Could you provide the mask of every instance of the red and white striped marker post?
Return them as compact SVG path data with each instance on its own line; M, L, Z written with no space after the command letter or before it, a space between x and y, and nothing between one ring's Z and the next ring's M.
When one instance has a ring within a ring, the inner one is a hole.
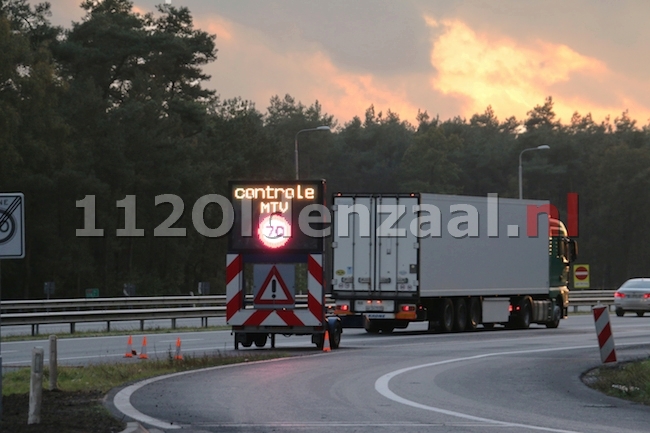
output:
M595 326L600 349L601 360L603 364L617 361L615 349L615 345L610 323L609 308L610 307L598 304L592 308L595 322Z

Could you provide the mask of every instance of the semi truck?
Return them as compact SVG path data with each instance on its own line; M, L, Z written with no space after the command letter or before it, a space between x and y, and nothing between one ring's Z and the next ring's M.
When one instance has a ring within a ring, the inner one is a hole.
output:
M333 217L331 295L335 302L335 314L341 318L343 327L363 327L369 333L390 333L396 328L406 328L411 322L428 321L428 329L445 332L473 330L480 326L488 329L500 324L514 328L528 328L531 322L555 329L568 312L568 283L569 265L577 257L577 242L568 237L566 227L556 216L555 208L547 201L500 198L493 194L483 197L421 193L403 194L336 194L333 198Z

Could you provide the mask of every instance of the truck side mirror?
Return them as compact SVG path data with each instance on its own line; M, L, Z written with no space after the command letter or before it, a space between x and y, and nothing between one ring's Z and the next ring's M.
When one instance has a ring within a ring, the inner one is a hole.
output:
M568 258L569 262L573 262L577 260L578 256L578 247L577 242L576 240L567 238L568 255L567 259Z

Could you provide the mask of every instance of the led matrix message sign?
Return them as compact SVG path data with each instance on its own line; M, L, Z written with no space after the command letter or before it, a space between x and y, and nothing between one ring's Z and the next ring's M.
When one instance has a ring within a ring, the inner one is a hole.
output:
M270 252L274 251L291 252L322 252L323 245L321 237L311 237L301 231L299 224L299 216L305 207L315 204L324 204L324 181L230 181L230 199L234 209L234 224L229 236L229 250L233 252Z

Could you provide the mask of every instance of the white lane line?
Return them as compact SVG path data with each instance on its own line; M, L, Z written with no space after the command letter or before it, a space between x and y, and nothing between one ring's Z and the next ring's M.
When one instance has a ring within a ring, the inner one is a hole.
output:
M133 407L130 401L132 394L141 388L147 385L158 381L194 373L211 371L229 368L234 368L248 365L275 362L286 360L286 358L280 358L276 359L218 366L197 370L184 371L156 377L138 382L123 389L116 394L113 401L116 408L127 416L137 421L145 423L163 429L179 429L184 426L151 417L142 413ZM312 356L321 356L320 355L310 355Z
M396 402L413 407L455 417L473 421L492 424L505 427L513 427L559 433L580 433L573 431L556 429L516 423L506 422L498 420L480 417L432 406L425 405L411 400L406 399L392 392L389 387L389 383L392 378L407 372L423 368L431 367L459 362L502 356L570 350L587 349L593 349L592 345L586 346L578 346L557 348L537 349L518 351L491 353L453 359L418 365L397 370L386 374L377 379L375 386L376 391L385 397Z
M59 357L57 361L71 361L89 359L120 357L124 357L124 353L112 354L92 355L71 357ZM230 350L221 346L214 346L212 347L192 348L188 348L183 352L190 353L211 351ZM284 343L276 344L276 349L289 348L297 348L308 347L312 345L312 343L296 343L297 344ZM149 356L165 355L171 353L166 349L161 349L159 350L151 350L147 352ZM12 366L10 365L31 364L31 359L27 360L17 361L9 361L3 362L3 365ZM44 362L48 362L49 358L44 358ZM1 353L6 353L10 351L4 351Z
M481 423L460 422L454 423L414 423L405 422L385 423L367 422L369 423L349 422L334 422L280 422L258 423L193 423L191 427L207 428L245 428L249 429L253 428L257 429L264 428L270 429L289 428L320 428L324 427L339 428L367 428L371 427L386 428L402 427L406 428L411 427L471 427L494 428L501 428L504 426L491 424Z
M161 334L153 333L142 332L138 330L137 333L129 334L129 331L125 331L124 335L99 336L91 337L61 337L57 339L59 346L68 342L74 342L87 340L108 339L127 339L130 335L135 339L146 335L150 339ZM50 340L46 339L40 340L24 340L18 341L2 342L2 346L25 344L48 344ZM201 333L203 333L203 331L192 331L190 332L178 332L178 336L187 335ZM218 330L214 331L204 331L206 333L226 333L230 334L232 330ZM177 340L173 340L174 343Z
M203 341L204 340L203 338L195 339L182 339L181 337L181 342L199 341ZM178 341L176 340L164 340L160 341L155 341L155 343L175 343Z

